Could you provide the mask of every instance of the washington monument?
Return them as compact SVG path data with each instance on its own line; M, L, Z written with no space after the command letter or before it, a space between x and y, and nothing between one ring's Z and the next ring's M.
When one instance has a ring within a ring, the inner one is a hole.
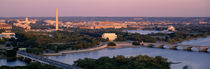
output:
M59 29L58 24L58 8L56 8L56 31L60 30Z

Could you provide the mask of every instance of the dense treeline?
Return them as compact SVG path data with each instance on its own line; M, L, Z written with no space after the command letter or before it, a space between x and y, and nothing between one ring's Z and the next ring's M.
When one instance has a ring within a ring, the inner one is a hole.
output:
M0 40L0 43L5 43L6 40L10 41L10 45L7 46L12 46L16 48L20 48L22 47L27 48L27 51L31 53L40 54L44 52L58 52L62 50L71 49L69 50L81 49L90 48L96 46L100 44L100 42L107 41L106 39L102 39L101 37L103 33L116 33L117 35L117 39L114 41L129 41L127 40L133 41L142 42L140 41L149 42L156 42L157 40L160 41L165 41L171 43L181 42L182 41L191 39L206 36L210 34L208 33L192 33L192 31L186 32L178 31L174 33L169 34L165 34L157 33L159 34L142 35L138 33L134 33L122 32L123 29L97 29L93 30L89 29L73 29L69 31L65 31L49 32L28 32L20 31L17 29L15 29L17 39L11 38L13 39L4 39ZM162 38L159 37L161 36Z
M210 23L208 24L195 24L185 25L187 26L183 25L176 26L176 30L184 32L195 33L201 33L206 34L210 34Z
M169 34L161 33L154 34L150 34L150 36L156 36L160 37L161 35L161 38L157 38L157 40L161 41L165 41L170 43L174 43L181 42L187 40L189 40L197 38L206 37L210 35L210 24L192 24L188 25L178 24L179 25L175 25L175 27L177 31L173 33Z
M170 43L176 43L188 40L196 39L197 38L206 37L210 35L210 34L206 33L202 33L196 32L193 33L188 31L186 32L182 31L178 31L173 33L167 34L164 33L150 34L150 36L154 36L158 38L156 38L158 41L162 41Z
M29 32L25 32L23 33L17 33L16 37L18 38L17 41L19 43L18 47L24 47L28 49L27 51L31 53L39 54L43 51L47 52L50 51L52 52L53 51L57 52L62 50L71 49L78 49L89 48L97 45L101 42L95 38L93 38L87 35L81 35L77 33L69 32L59 32L45 33Z
M139 55L135 57L131 56L132 57L128 57L130 58L120 55L119 56L111 58L109 57L102 57L98 59L94 59L90 58L80 59L74 62L74 65L80 67L84 69L170 69L170 63L167 61L168 60L160 56L157 56L153 58L154 57L150 57L145 55Z
M108 45L109 46L115 46L117 45L113 42L109 42Z
M42 64L38 63L31 63L26 66L17 66L13 67L7 66L1 66L0 69L61 69L63 68L59 68L51 65Z
M174 32L176 33L169 34L169 35L166 39L167 42L172 43L183 42L181 41L189 40L197 38L205 37L209 35L208 34L200 33L194 33L180 32Z
M121 33L123 34L119 34L117 39L115 40L120 41L129 40L134 41L138 41L151 42L156 42L156 39L154 37L147 35L142 35L138 33Z
M81 30L76 30L81 32L81 34L85 34L95 37L102 37L100 36L104 33L116 33L117 35L117 39L114 41L125 41L129 40L134 41L139 41L152 42L156 42L156 39L153 37L146 35L142 35L138 33L134 33L122 32L122 29L100 29L92 30L88 29L90 30L84 30L86 29L83 30L79 29Z
M116 33L118 36L119 37L115 40L118 41L124 41L128 40L137 41L142 41L142 40L146 42L155 42L155 38L145 35L141 35L137 33L132 33L122 32L122 30L120 29L99 29L95 30L83 29L74 29L70 31L65 31L47 32L32 32L16 31L16 39L13 38L9 40L11 45L16 48L27 48L27 52L36 54L40 54L44 52L58 52L62 50L70 49L74 50L75 49L81 49L90 48L96 46L100 44L100 42L107 41L106 39L101 38L102 34L105 33Z

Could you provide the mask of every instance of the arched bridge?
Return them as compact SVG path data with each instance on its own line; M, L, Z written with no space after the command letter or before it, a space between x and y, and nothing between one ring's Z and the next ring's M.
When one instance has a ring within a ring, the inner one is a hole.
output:
M81 69L78 67L72 66L72 65L57 61L43 57L28 53L24 51L18 51L17 54L18 57L22 57L30 59L33 61L36 61L44 64L48 64L63 68L64 69Z
M193 51L206 52L210 52L210 46L203 46L189 45L177 45L179 44L172 45L168 44L170 45L166 44L145 44L144 46L158 48L171 49L182 50L186 50Z

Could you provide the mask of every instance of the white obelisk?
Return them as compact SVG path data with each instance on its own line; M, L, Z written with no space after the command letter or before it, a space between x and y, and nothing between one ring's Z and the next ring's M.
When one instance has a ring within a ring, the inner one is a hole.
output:
M60 30L59 29L58 22L58 8L56 8L56 31Z

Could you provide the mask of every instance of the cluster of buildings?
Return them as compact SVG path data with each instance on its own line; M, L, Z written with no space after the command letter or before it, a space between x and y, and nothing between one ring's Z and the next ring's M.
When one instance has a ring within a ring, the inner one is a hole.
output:
M78 23L68 22L62 23L60 26L68 28L75 28L90 29L105 29L112 28L116 29L123 28L136 27L137 25L137 23L135 22L131 22L127 21L123 22L125 21L88 21L86 22L76 22Z
M35 24L36 22L36 20L30 20L27 18L25 18L25 21L23 21L17 20L17 23L15 23L12 25L19 27L29 30L31 29L30 23L31 24Z
M7 38L16 38L15 35L15 33L9 32L4 32L0 33L0 39Z
M106 21L104 22L100 21L98 22L84 22L82 26L81 23L78 27L78 28L89 29L102 29L113 28L117 29L122 28L127 28L127 24L119 22L112 22Z
M53 20L45 20L44 22L48 24L42 24L44 25L51 26L52 25L56 27L55 29L44 29L46 30L38 29L34 29L30 30L32 29L25 30L26 32L29 31L33 31L38 32L43 31L41 32L46 32L59 31L59 30L62 31L62 29L59 29L59 25L60 27L59 23L62 24L62 22L59 22L58 17L58 8L56 8L56 20L55 21ZM62 25L61 24L61 26L62 26Z
M74 28L91 29L105 29L112 28L116 29L123 28L139 28L156 27L164 27L168 28L168 26L172 27L169 29L172 31L176 30L174 29L176 28L170 26L175 23L168 23L164 22L158 23L144 22L140 22L124 21L95 21L79 22L75 23L71 22L66 22L58 21L58 14L56 14L56 20L44 20L42 25L47 26L54 26L57 28L53 29L48 29L42 30L44 29L31 29L31 24L36 24L36 21L38 20L31 20L33 19L29 20L28 18L25 18L25 21L23 21L17 20L17 23L13 23L13 25L19 27L23 28L27 31L42 31L49 32L59 30L63 30L58 28L60 27L67 28ZM12 29L12 26L5 23L0 23L0 29Z
M116 29L123 28L144 28L151 27L149 28L154 27L163 27L168 28L168 31L175 31L175 29L172 25L175 23L168 23L164 22L158 23L144 22L140 22L124 21L125 22L120 21L116 22L118 21L95 21L79 22L74 23L72 22L64 22L64 23L60 21L59 22L58 21L59 27L74 28L89 29L105 29L112 28ZM46 20L43 22L47 23L42 25L51 26L56 26L56 21L52 20Z
M44 23L46 23L41 25L50 26L56 26L56 24L57 24L55 20L44 20ZM58 21L59 27L64 26L64 25L62 21Z
M74 28L90 29L100 29L115 28L115 29L122 28L127 28L127 24L126 23L118 22L104 21L95 21L81 22L74 23L72 22L66 22L64 23L60 21L58 22L59 26L59 27ZM43 25L50 26L56 26L56 21L52 20L46 20L43 22L47 23Z
M13 33L11 32L12 26L8 24L4 23L0 23L0 30L5 31L1 33L0 34L0 39L7 38L15 38L15 33Z
M167 27L175 24L177 23L163 22L155 23L148 21L135 22L133 21L87 21L72 23L74 22L63 22L58 20L58 9L56 9L56 20L44 20L42 25L48 27L55 26L55 29L52 29L48 28L44 30L42 29L31 29L31 24L36 24L36 21L38 20L30 20L27 18L25 18L25 21L23 21L17 20L17 23L13 23L14 26L20 27L26 29L26 31L48 31L48 32L61 30L63 29L59 29L59 27L66 28L74 28L91 29L105 29L112 28L116 29L125 28L138 28L136 29L147 28L162 27L169 28ZM141 20L144 18L136 18L133 20ZM170 30L174 31L176 29L172 29L175 27L171 27ZM8 27L4 26L6 27L1 27L4 28L9 28L9 25ZM203 22L201 22L201 24L206 24Z
M3 29L8 30L12 29L12 26L8 24L4 23L0 23L0 29Z
M68 28L74 28L89 29L105 29L112 28L116 29L125 28L144 28L151 27L149 28L154 27L163 27L168 28L168 27L173 25L175 23L164 23L166 22L160 23L156 23L144 22L140 22L124 21L125 22L119 21L95 21L79 22L74 22L76 23L70 22L66 22L51 20L45 20L42 22L45 22L41 25L48 26L54 26L57 28L55 29L48 29L44 30L45 31L49 31L48 32L52 31L59 30L59 27ZM31 29L30 23L31 25L31 23L35 24L36 22L32 20L30 22L26 17L25 21L19 21L18 23L14 23L15 26L21 27L28 30L29 31L43 31L43 30L39 29ZM173 29L172 30L173 32Z
M66 23L59 22L59 27L74 28L90 29L103 29L112 28L116 29L123 28L141 28L139 29L144 28L148 28L157 27L161 27L168 28L170 26L174 25L174 23L170 23L164 22L158 23L144 22L140 22L124 21L89 21L85 22L79 22L75 23L71 22L64 22ZM55 21L49 20L44 21L48 24L45 25L55 25Z

